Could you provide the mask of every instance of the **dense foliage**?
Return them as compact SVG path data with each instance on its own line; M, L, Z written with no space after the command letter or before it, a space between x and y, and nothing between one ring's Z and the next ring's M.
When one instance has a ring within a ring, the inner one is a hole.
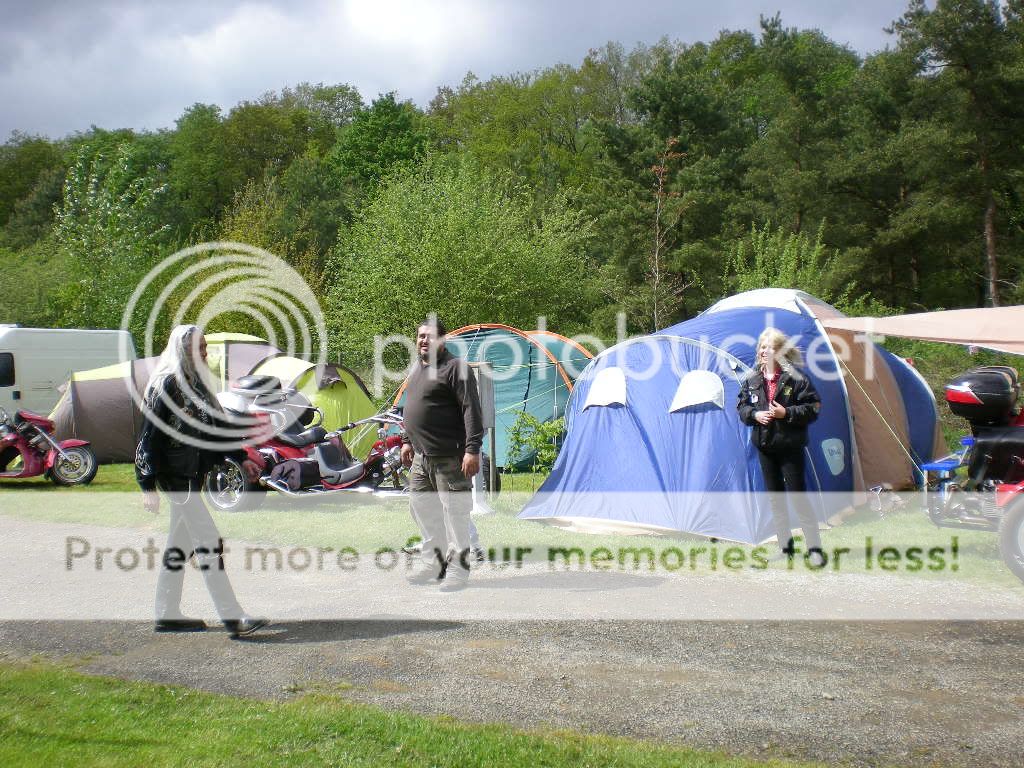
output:
M483 320L531 328L540 314L548 316L551 327L568 328L576 324L587 307L584 291L588 276L585 248L589 232L588 224L558 198L540 211L532 211L530 194L510 176L484 170L473 160L437 156L415 167L393 172L339 240L330 269L332 284L325 304L334 337L355 365L370 367L375 334L397 332L412 336L420 319L438 310L451 328Z
M497 320L531 327L542 313L554 329L611 335L620 311L634 332L677 323L732 291L765 285L800 287L850 308L913 310L1021 302L1024 264L1024 0L914 0L893 26L891 48L863 59L816 31L787 29L779 18L761 20L758 32L726 31L708 43L682 44L666 41L628 51L614 42L594 50L579 64L480 80L470 73L457 87L441 87L426 110L386 93L368 105L351 85L300 85L229 109L196 103L167 131L90 130L61 139L13 134L0 151L0 322L101 327L116 325L127 294L153 263L182 247L212 239L240 239L279 254L306 279L329 314L332 349L359 365L369 360L373 335L406 332L418 317L434 309L451 325Z

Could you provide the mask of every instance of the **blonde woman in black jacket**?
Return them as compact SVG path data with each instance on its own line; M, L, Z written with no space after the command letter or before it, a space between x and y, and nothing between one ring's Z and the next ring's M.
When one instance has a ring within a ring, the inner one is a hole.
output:
M157 584L155 628L157 632L203 631L207 626L202 620L183 616L180 609L184 571L190 558L194 557L223 624L233 637L248 635L267 624L267 620L246 615L239 604L223 566L223 541L210 513L200 498L201 479L212 465L232 455L251 478L260 470L241 450L232 450L228 444L232 431L207 381L206 342L200 329L192 324L175 327L145 390L142 410L144 421L136 453L136 479L143 492L145 509L156 515L161 504L157 490L163 491L169 500L170 527Z
M786 497L792 502L802 527L811 565L818 567L824 564L818 525L805 494L805 448L808 441L807 426L818 417L821 405L819 396L809 378L797 368L801 363L800 352L785 334L774 328L766 328L759 337L757 348L757 368L741 386L738 405L740 420L752 427L751 441L757 449L766 489L769 493L774 523L781 551L774 559L793 556L794 550Z

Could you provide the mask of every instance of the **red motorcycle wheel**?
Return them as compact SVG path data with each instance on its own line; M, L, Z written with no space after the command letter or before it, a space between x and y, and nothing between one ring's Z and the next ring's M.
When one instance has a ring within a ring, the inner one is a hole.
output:
M1006 566L1024 583L1024 497L1011 505L1000 524L999 539L1000 552Z
M90 483L94 478L98 469L98 463L92 450L87 446L82 445L62 449L67 458L57 456L50 471L50 477L54 483L61 486L84 485Z

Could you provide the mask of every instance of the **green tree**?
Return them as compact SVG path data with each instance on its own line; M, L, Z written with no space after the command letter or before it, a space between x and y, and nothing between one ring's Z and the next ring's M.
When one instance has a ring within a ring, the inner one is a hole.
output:
M853 286L840 280L838 252L827 248L824 243L825 222L821 222L813 242L806 232L793 233L786 227L773 227L770 222L759 227L753 225L748 237L738 241L725 266L723 281L729 292L740 292L769 287L799 289L831 303L843 311L854 315L887 313L887 307L863 294L857 295Z
M81 148L66 177L62 204L56 213L55 240L65 261L69 280L60 296L63 324L70 326L108 328L119 327L124 309L139 280L157 260L168 226L159 222L154 214L155 200L167 190L146 174L139 161L140 149L131 143L122 143L111 156L94 152L88 143ZM132 328L139 339L143 328Z
M513 467L524 453L532 457L529 471L546 475L550 474L558 455L565 433L565 417L543 422L524 410L517 415L508 433L508 448L504 467Z
M451 328L474 322L493 321L531 328L541 315L548 317L549 327L572 330L589 309L586 286L590 269L583 254L590 227L580 214L559 201L535 218L529 194L508 176L498 176L468 159L432 158L417 168L401 168L386 179L382 187L339 240L332 266L335 281L328 296L327 312L335 348L354 366L371 365L374 334L411 334L418 320L435 311Z
M351 123L355 117L365 106L357 89L349 84L326 85L319 83L314 85L304 81L293 88L283 88L279 96L271 95L267 99L291 110L304 110L312 116L311 125L317 134L324 128L329 129L330 135L319 148L323 150L333 144L335 132Z
M358 111L348 126L343 129L327 160L340 187L349 181L359 191L366 192L373 188L394 166L413 162L425 150L426 136L421 112L410 102L398 102L394 93L388 93L375 100L368 108Z
M280 234L293 240L300 249L316 255L322 270L325 257L338 239L339 230L351 223L354 209L360 202L355 188L336 176L328 159L314 147L310 147L302 156L295 158L280 178L282 208L279 223Z
M311 134L311 115L304 109L290 109L267 98L258 102L243 102L233 108L224 121L224 152L226 164L225 174L232 192L238 190L250 179L259 179L266 173L279 174L298 156L304 151Z
M16 205L30 194L39 182L40 178L57 169L63 169L62 154L56 145L44 138L15 133L4 145L0 146L0 228L6 224L14 212Z
M321 295L323 291L322 255L313 248L304 248L293 232L288 229L287 204L277 179L269 175L260 180L251 180L237 193L233 202L220 223L218 239L225 241L240 242L266 250L292 264L316 295ZM234 326L234 330L260 334L255 324L245 328Z
M839 150L824 164L827 183L840 205L834 206L835 220L830 222L830 242L843 250L841 271L867 291L892 307L923 309L930 305L954 306L975 301L970 281L949 280L948 274L972 271L972 259L963 247L964 233L972 230L972 207L963 196L949 193L949 178L959 175L958 164L951 162L949 147L955 140L946 128L934 120L936 97L943 98L920 73L915 58L898 49L870 56L847 89L841 111L846 128Z
M740 292L769 287L799 289L823 298L831 297L833 290L829 277L834 265L835 255L828 253L823 243L824 222L819 227L815 240L811 241L805 233L793 233L785 227L773 227L769 222L760 227L752 226L749 237L738 242L727 265L726 279L731 291Z
M847 85L855 75L860 64L858 57L851 51L831 41L819 32L784 28L779 17L761 20L761 40L756 53L756 76L747 83L744 115L756 129L756 137L745 152L744 161L748 167L742 185L751 191L749 220L760 221L771 219L789 226L793 232L801 232L807 225L833 216L835 204L825 180L825 164L835 155L843 127L838 108Z
M938 0L930 10L922 0L911 0L908 10L894 25L900 47L914 55L934 97L930 126L935 136L945 135L946 142L936 142L930 149L947 159L943 182L948 194L969 201L974 209L974 230L969 239L984 246L976 250L986 301L998 307L1006 285L1001 275L1003 246L1009 238L1020 242L1020 222L1012 220L1020 209L1022 171L1019 140L1024 128L1024 39L1021 16L1024 5L1018 0L1001 3L996 0ZM1019 272L1019 257L1009 267Z
M220 108L215 105L194 104L177 120L170 144L169 191L180 211L179 219L176 223L183 234L189 234L193 229L211 226L231 199L236 179L228 174L226 156L227 139Z
M52 230L55 206L60 202L66 169L62 164L44 170L36 177L34 185L28 193L14 204L12 215L2 230L2 238L11 248L24 248L46 238Z
M585 129L594 106L591 94L584 90L579 72L570 66L560 66L532 73L496 77L482 83L470 72L457 90L441 89L431 104L430 115L434 141L439 148L467 153L485 166L501 173L511 172L535 189L540 197L551 196L564 183L572 183L579 175L581 156L587 152L590 139Z
M605 119L596 124L602 138L599 161L595 162L592 182L583 186L584 210L597 221L595 260L602 262L603 293L629 317L631 330L650 331L653 324L661 327L703 309L719 278L723 237L732 234L728 215L739 194L743 172L742 154L753 134L741 116L743 86L756 44L750 34L724 32L712 45L661 46L655 50L653 63L630 94L629 102L640 123L620 125ZM607 334L611 305L600 308L594 322ZM652 254L656 249L665 280L654 288ZM668 311L654 322L653 306L665 302Z
M619 44L611 43L589 53L579 69L565 64L533 72L493 77L484 83L469 72L457 88L441 87L429 107L428 117L433 145L442 151L468 154L486 167L500 173L511 172L533 189L541 203L564 188L587 185L601 146L594 126L601 121L619 127L636 122L638 116L628 103L629 90L652 65L655 49L640 46L628 55Z
M60 327L61 317L54 301L67 280L65 262L59 249L55 247L51 236L46 236L16 251L0 246L0 296L4 297L0 305L0 323L17 323L29 327Z
M579 68L578 77L579 88L589 96L592 118L620 127L638 123L640 118L631 99L631 95L654 66L657 57L661 52L673 50L673 46L667 39L663 39L653 46L639 44L628 53L620 42L609 42L598 48L590 50Z

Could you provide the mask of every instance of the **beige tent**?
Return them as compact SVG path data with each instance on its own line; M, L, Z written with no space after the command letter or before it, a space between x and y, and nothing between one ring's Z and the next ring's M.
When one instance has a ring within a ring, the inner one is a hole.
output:
M100 462L129 462L134 460L136 438L143 421L134 397L143 392L158 358L150 357L91 370L75 372L64 386L62 397L49 417L55 421L57 438L62 439L76 437L89 440ZM208 361L219 391L228 388L240 377L255 371L279 377L286 386L294 386L325 412L325 426L332 428L375 412L375 407L359 377L344 366L331 364L321 367L309 362L282 355L276 347L257 337L240 334L206 334L208 345ZM360 450L368 450L373 434L356 446Z
M132 393L142 393L159 358L149 357L89 370L75 372L62 388L63 395L49 416L55 423L55 434L58 439L78 438L89 440L99 462L129 462L134 460L136 437L142 425L141 414L133 399Z
M62 396L49 416L56 424L56 436L60 439L76 437L89 440L99 462L129 462L134 460L136 437L141 427L141 416L133 395L141 395L159 358L155 356L84 371L76 371L62 387ZM269 356L280 354L280 350L262 339L244 334L217 333L205 335L208 345L208 363L220 390L224 389Z
M823 321L823 325L830 330L841 330L967 345L1016 354L1024 354L1024 305L1005 307L950 310L885 317L830 318Z

